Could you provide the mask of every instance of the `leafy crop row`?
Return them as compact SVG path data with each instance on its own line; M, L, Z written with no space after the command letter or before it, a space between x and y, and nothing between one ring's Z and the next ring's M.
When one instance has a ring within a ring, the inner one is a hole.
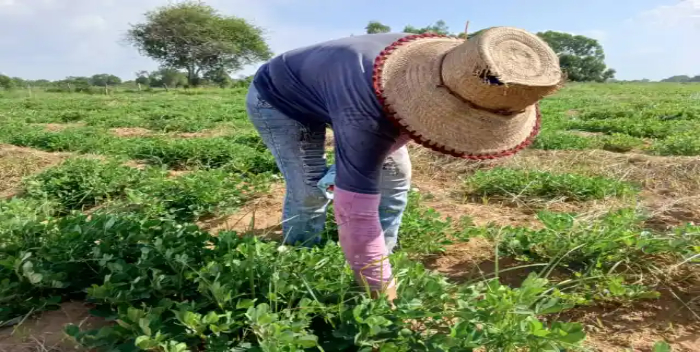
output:
M12 125L0 132L0 139L15 145L35 148L52 152L65 151L122 156L132 159L138 159L154 165L162 165L177 169L198 167L211 168L226 167L235 171L258 173L277 170L276 164L270 154L265 152L259 137L246 133L228 137L200 138L177 138L155 137L122 138L110 135L99 129L93 128L73 128L60 131L47 131L42 128L18 125Z
M340 248L332 242L317 248L293 248L227 232L212 237L193 226L162 220L144 220L138 216L96 214L89 217L77 214L41 222L28 222L3 236L15 240L5 246L0 263L0 295L9 303L0 308L0 320L7 320L30 308L56 304L59 297L79 297L87 292L87 298L98 305L96 313L114 320L116 324L94 331L82 331L76 326L67 327L67 332L88 347L109 350L117 348L121 351L156 348L165 351L187 351L197 347L211 351L251 350L292 351L318 346L327 351L369 350L381 344L383 349L398 351L471 349L482 345L491 350L514 350L521 348L544 350L574 345L585 337L580 325L571 323L544 323L537 316L558 312L566 307L558 298L547 295L547 280L532 276L517 290L500 285L497 281L469 286L454 285L398 253L393 259L398 275L400 296L394 309L384 300L373 300L355 287L353 275L345 264Z
M244 103L245 91L239 90L216 91L212 90L204 94L179 94L175 92L168 94L156 94L150 93L146 95L118 94L114 96L100 96L53 94L42 94L33 99L0 99L0 120L28 123L57 123L78 122L101 128L126 127L141 127L161 131L195 132L218 127L222 124L248 127Z
M479 170L465 181L465 191L468 195L478 197L497 197L516 198L523 197L527 198L558 199L583 201L594 199L602 199L608 197L619 197L631 195L636 193L636 187L627 183L602 177L592 177L575 174L556 174L542 171L513 169L499 167L487 171Z
M22 197L39 201L49 201L56 205L54 209L57 214L64 214L74 210L85 210L101 204L109 203L108 208L114 211L137 211L148 217L167 217L183 221L192 221L229 209L242 205L245 201L265 192L270 182L270 174L246 175L231 173L221 169L195 171L171 178L167 178L167 172L161 169L149 168L142 170L123 165L116 161L105 161L97 159L72 158L59 165L27 179L23 188Z

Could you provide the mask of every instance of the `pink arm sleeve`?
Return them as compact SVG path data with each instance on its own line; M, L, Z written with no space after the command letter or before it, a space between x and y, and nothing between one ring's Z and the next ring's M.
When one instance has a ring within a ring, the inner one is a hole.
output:
M392 281L392 273L391 266L387 258L387 251L378 213L380 194L362 194L343 190L336 187L334 195L334 204L335 216L338 227L340 243L346 258L354 272L361 282L367 282L371 289L380 290L388 286L387 284Z
M361 282L366 282L373 290L380 290L393 284L392 269L387 256L388 255L381 225L379 219L379 212L380 194L363 194L347 191L336 187L334 193L334 206L336 222L338 226L340 243L345 255L346 259ZM390 150L389 155L402 147L411 140L410 135L402 134Z

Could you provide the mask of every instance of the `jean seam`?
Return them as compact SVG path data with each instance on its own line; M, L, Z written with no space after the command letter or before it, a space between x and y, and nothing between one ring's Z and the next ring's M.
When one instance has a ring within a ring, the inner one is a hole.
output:
M310 128L300 123L297 123L300 129L301 129L302 135L299 148L299 152L303 154L303 147L304 137L307 136L309 137L309 143L310 145L313 139L313 134ZM304 173L304 181L306 184L307 180L306 175L310 174L311 168L303 159L302 161L302 169ZM313 183L307 185L311 186L315 186L316 182L311 182ZM322 140L321 145L322 151L324 143ZM325 141L325 135L324 138Z

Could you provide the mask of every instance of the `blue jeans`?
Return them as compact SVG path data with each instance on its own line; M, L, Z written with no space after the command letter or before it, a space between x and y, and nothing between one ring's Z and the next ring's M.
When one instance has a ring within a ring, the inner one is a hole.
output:
M286 183L282 228L285 243L290 244L302 243L309 246L319 243L325 224L327 207L330 201L316 185L328 170L324 149L326 125L322 123L303 124L276 110L260 97L255 87L251 84L246 99L246 106L249 117L265 144L273 155ZM411 166L407 148L404 146L388 156L383 166L380 183L381 198L379 212L387 248L391 252L397 244L398 233L403 214L406 208L410 188Z

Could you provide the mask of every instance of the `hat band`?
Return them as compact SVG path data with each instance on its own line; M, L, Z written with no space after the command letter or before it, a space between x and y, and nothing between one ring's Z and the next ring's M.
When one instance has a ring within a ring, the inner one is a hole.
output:
M447 53L446 53L441 56L440 60L439 71L439 84L435 87L440 88L444 88L451 95L457 98L464 103L474 109L480 110L503 116L510 116L522 113L526 110L517 111L513 111L502 109L492 109L481 106L465 98L458 93L453 91L451 88L444 83L443 72L443 66ZM495 82L491 82L488 76L483 79L490 84L504 85L496 79Z

